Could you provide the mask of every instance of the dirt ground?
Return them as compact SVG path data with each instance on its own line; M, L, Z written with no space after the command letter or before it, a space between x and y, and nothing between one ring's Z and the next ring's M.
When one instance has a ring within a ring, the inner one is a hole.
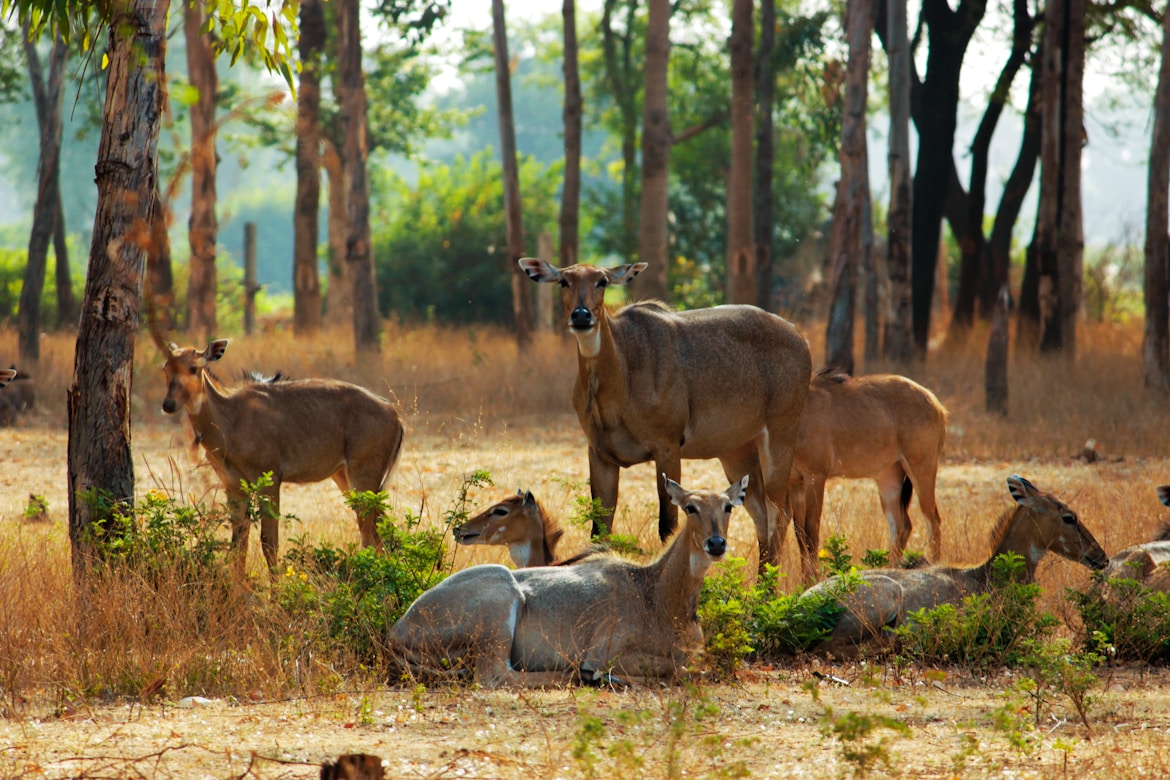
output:
M1036 705L1014 689L1019 671L984 679L960 679L949 673L874 665L833 666L805 658L786 667L747 669L737 681L623 690L484 691L473 688L418 690L382 688L346 695L276 701L179 699L148 705L95 705L63 710L49 700L23 702L18 716L0 720L0 777L316 778L320 763L350 751L377 754L394 778L765 777L834 778L857 774L862 759L848 757L832 729L853 725L857 747L889 759L870 768L875 776L940 777L1164 777L1170 770L1170 673L1161 669L1103 669L1085 728L1068 702L1053 694L1034 726ZM578 496L588 493L585 452L573 417L521 428L475 420L412 420L406 448L390 489L392 502L440 523L465 475L477 467L490 470L498 486L471 493L472 510L520 487L533 489L549 509L568 521ZM1161 459L1089 465L1071 460L1045 463L946 462L939 477L939 501L944 513L945 557L974 561L998 510L1008 505L1004 476L1019 472L1074 506L1108 551L1140 539L1161 520L1156 509L1127 497L1134 486L1170 482L1170 463ZM42 534L65 543L66 433L34 422L0 432L0 534ZM139 489L157 488L207 501L219 498L208 469L198 466L185 428L152 418L134 429ZM284 532L356 541L354 522L333 485L285 486L281 511L295 516ZM886 546L875 490L867 483L838 483L827 495L825 532L846 531L857 548ZM651 467L647 466L625 471L617 530L653 539L655 499ZM721 488L727 483L716 463L687 463L683 485ZM1050 591L1084 580L1084 571L1062 561L1045 564L1041 580ZM750 522L732 519L732 553L754 560L755 539ZM34 526L17 521L31 493L46 496L52 521ZM455 552L455 566L506 559L501 550L462 547ZM565 543L569 550L586 541L586 529L573 526ZM926 548L924 532L917 527L910 547ZM784 555L790 571L797 565L791 539ZM876 518L860 528L855 516Z

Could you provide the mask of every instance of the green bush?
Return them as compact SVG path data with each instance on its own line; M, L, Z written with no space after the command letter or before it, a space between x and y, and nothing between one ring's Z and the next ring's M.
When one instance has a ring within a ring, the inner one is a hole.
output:
M923 664L952 663L976 670L983 670L1004 665L1017 665L1036 643L1047 639L1058 622L1055 616L1040 609L1038 601L1042 591L1039 584L1019 581L1025 566L1022 557L1009 553L997 557L992 564L992 589L967 596L960 605L947 604L910 613L905 624L895 629L901 652Z
M1136 660L1146 662L1170 660L1170 594L1148 590L1140 581L1133 579L1108 580L1100 573L1094 575L1090 587L1084 591L1068 590L1065 594L1079 613L1082 626L1082 643L1089 648L1105 644L1111 647L1111 654L1119 660Z

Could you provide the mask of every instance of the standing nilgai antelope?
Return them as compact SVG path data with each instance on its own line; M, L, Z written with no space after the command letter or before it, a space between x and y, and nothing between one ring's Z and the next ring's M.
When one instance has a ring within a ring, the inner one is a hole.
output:
M880 373L855 378L829 367L817 373L811 383L797 439L789 494L796 536L801 549L804 581L815 580L825 485L827 478L873 478L878 486L882 509L889 525L892 562L899 562L912 529L908 508L913 490L917 488L919 507L930 524L931 556L935 562L941 557L941 519L935 499L936 475L946 436L947 412L931 391L902 376Z
M217 339L202 350L159 343L166 356L167 395L161 407L168 415L184 407L209 461L222 481L232 509L232 544L238 567L243 568L250 529L241 479L253 484L270 471L273 485L263 489L272 510L261 513L261 544L269 568L276 567L279 544L279 493L282 482L313 483L332 477L342 491L381 491L400 454L404 433L396 405L359 386L328 379L253 381L232 389L223 386L208 370L208 363L221 359L229 342ZM356 513L363 546L382 548L374 512Z
M574 565L511 570L499 564L485 564L462 569L419 597L389 631L389 651L412 672L437 674L457 668L472 668L475 681L485 686L544 687L571 683L617 681L609 675L657 678L677 676L704 642L696 613L702 582L711 564L724 558L729 520L733 507L743 503L749 480L747 475L724 491L689 491L663 475L666 493L686 512L684 526L659 558L645 566L607 554L599 554Z
M1018 505L1003 514L991 534L990 553L982 564L970 567L936 565L921 569L874 568L858 572L862 582L840 601L844 610L830 636L817 649L840 656L851 656L862 643L887 639L886 629L901 626L912 612L945 604L959 604L966 595L988 590L991 586L992 563L997 556L1010 552L1025 559L1025 582L1034 582L1038 563L1049 551L1095 570L1105 569L1109 559L1094 537L1080 522L1076 513L1052 495L1040 491L1029 481L1017 475L1007 477L1008 489ZM840 580L833 576L806 591L806 595L831 593L840 588Z
M657 302L638 302L610 315L603 300L607 286L627 284L648 265L644 262L607 269L580 264L558 269L540 259L524 258L518 262L533 281L559 284L568 327L577 339L579 363L572 401L589 444L590 493L609 513L600 520L609 526L617 503L620 469L652 460L657 472L677 481L681 474L681 459L719 458L728 479L751 476L745 505L756 526L761 563L778 563L785 526L776 520L786 506L793 450L811 374L809 345L790 322L753 306L735 305L676 312ZM665 542L678 523L665 483L659 483L659 537Z

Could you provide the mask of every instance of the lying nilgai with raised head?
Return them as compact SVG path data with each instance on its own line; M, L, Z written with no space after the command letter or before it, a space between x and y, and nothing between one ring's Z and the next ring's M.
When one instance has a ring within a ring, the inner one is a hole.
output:
M1145 587L1155 591L1170 592L1170 527L1163 527L1158 537L1152 541L1131 546L1112 556L1105 571L1106 577L1110 579L1138 579ZM1156 487L1157 498L1165 505L1170 506L1170 484Z
M9 369L0 369L0 387L3 387L16 377L18 372L14 367Z
M882 509L890 528L891 561L899 562L912 529L908 508L913 490L917 487L920 510L930 523L931 557L937 561L941 555L941 519L935 499L936 476L946 436L947 412L931 391L901 375L875 374L855 378L831 367L818 372L812 379L796 443L789 496L795 529L802 555L802 573L807 583L815 579L825 485L827 478L873 478L878 486Z
M611 314L603 302L607 286L627 284L647 266L644 262L607 269L581 264L559 269L538 258L524 258L518 262L534 282L559 283L568 327L576 337L579 360L572 401L587 440L591 496L601 502L607 513L599 522L611 526L618 495L620 468L653 460L656 472L680 480L682 459L718 458L728 479L751 476L745 506L756 525L761 563L777 563L786 525L777 522L780 510L786 508L793 449L811 375L809 345L790 322L753 306L735 305L676 312L657 302L639 302ZM677 513L662 482L659 486L659 536L664 541L677 526Z
M702 582L711 564L725 557L728 524L733 507L743 503L749 480L746 476L723 492L687 490L664 476L666 493L687 513L683 527L656 561L644 566L609 554L599 554L574 565L511 570L499 564L485 564L460 570L418 598L388 633L390 652L412 672L430 674L455 669L472 669L475 681L485 686L556 686L578 681L601 682L627 677L674 677L681 673L704 642L696 613Z
M326 379L252 381L234 388L225 387L208 371L208 364L222 358L229 341L217 339L202 350L165 343L167 394L161 408L168 414L186 408L198 442L223 483L232 509L232 544L239 568L243 567L250 528L241 480L255 484L264 473L272 472L272 486L263 489L271 508L261 513L261 546L270 569L276 565L279 545L279 493L282 482L313 483L332 477L342 491L381 491L400 454L404 432L396 405L357 385ZM356 513L363 546L382 547L374 512Z
M1003 513L991 535L989 555L982 564L970 567L936 565L920 569L883 568L860 571L861 584L840 599L844 610L830 636L816 649L840 656L849 657L865 642L889 639L886 630L902 625L912 612L945 604L959 604L966 595L988 590L992 584L992 563L997 556L1011 552L1024 558L1026 582L1034 581L1037 566L1046 553L1051 552L1096 570L1106 568L1108 558L1094 537L1080 522L1076 513L1050 494L1042 492L1026 479L1014 474L1007 478L1008 487L1018 506ZM806 591L807 595L833 593L842 587L840 579L833 576Z
M507 497L452 530L455 540L463 545L506 545L512 561L519 568L546 566L556 562L556 546L565 532L555 520L551 518L530 491L519 490L516 495Z

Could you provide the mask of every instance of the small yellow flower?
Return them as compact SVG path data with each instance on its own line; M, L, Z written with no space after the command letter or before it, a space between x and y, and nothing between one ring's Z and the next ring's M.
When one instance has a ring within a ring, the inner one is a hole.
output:
M820 548L818 552L818 558L822 560L827 560L831 558L830 553L824 548Z
M168 499L168 494L163 489L153 488L147 492L147 498L152 501L164 501Z
M292 578L296 576L296 572L293 566L290 563L285 573L285 577Z

